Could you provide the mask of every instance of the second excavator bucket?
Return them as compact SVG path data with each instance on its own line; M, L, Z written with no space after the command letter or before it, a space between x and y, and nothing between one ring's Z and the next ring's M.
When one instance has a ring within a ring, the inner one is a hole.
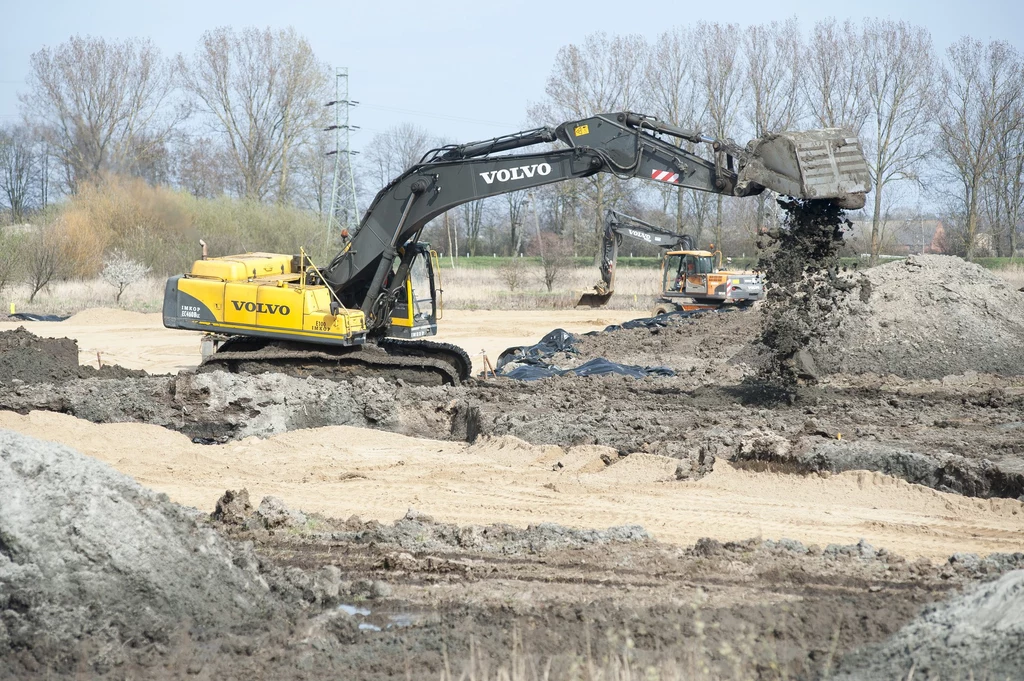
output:
M836 128L828 128L801 132L789 132L770 134L750 142L747 147L748 158L738 174L737 189L741 191L751 185L759 185L784 195L802 199L830 199L845 209L858 209L864 206L866 193L871 189L870 173L858 138L847 130Z
M603 307L610 299L612 295L612 292L601 293L593 292L588 292L582 294L574 307L589 307L594 308Z

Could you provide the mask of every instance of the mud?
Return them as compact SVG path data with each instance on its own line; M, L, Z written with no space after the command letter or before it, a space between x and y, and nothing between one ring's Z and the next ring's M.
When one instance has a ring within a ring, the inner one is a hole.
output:
M79 365L79 351L77 342L67 338L54 339L38 337L22 327L14 330L0 332L0 385L16 385L46 383L63 383L70 380L93 377L109 379L146 376L144 371L130 370L114 365L105 365L101 369Z
M832 333L838 324L835 310L854 284L839 275L840 265L839 254L844 231L852 226L842 209L827 200L778 199L785 214L782 227L770 230L758 245L761 253L757 264L765 279L765 300L761 307L762 327L758 340L764 349L761 373L765 379L795 386L800 380L815 380L818 372L808 350L809 346Z
M661 679L690 674L687 678L820 678L827 675L846 652L886 639L928 605L962 584L993 578L1024 563L1024 555L959 556L942 565L908 561L862 542L855 545L806 546L791 540L725 543L704 539L686 550L659 544L635 529L580 535L554 525L521 529L494 526L462 527L440 524L412 511L392 525L315 517L304 532L267 532L247 520L224 529L233 537L253 541L259 554L316 576L331 568L337 570L338 600L362 629L358 636L321 644L342 659L357 678L380 678L409 669L412 678L451 677L472 674L488 678L517 669L546 670L550 678L577 678L584 667L605 677L653 669ZM310 576L308 589L316 590L317 579Z

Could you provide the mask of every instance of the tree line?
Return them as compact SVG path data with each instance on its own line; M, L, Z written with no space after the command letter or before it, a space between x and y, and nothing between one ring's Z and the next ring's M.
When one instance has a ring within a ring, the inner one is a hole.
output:
M860 135L876 187L863 214L870 227L869 251L877 258L892 223L927 204L946 227L942 249L972 257L983 251L1009 256L1019 250L1024 202L1024 63L1009 43L964 37L939 51L926 28L894 20L820 21L806 30L794 19L751 25L705 22L673 27L656 36L594 34L558 50L541 100L526 107L534 124L555 124L605 111L634 110L716 137L743 140L787 129L840 126ZM333 76L305 39L292 29L220 28L204 33L191 54L163 55L149 39L112 40L77 36L31 55L26 89L19 95L24 122L0 129L0 200L11 223L21 223L59 198L73 197L111 176L137 178L154 187L170 187L202 200L233 197L257 204L296 207L324 217L329 207L334 168L330 110L324 105L333 98ZM427 234L445 252L516 254L543 247L542 233L552 233L576 254L596 251L605 209L613 207L663 223L729 250L752 250L758 232L779 218L772 198L736 199L600 175L465 205L436 220ZM422 126L407 123L374 136L359 155L358 178L363 208L373 193L439 143L470 141L438 139ZM694 153L707 154L707 148L683 142Z
M789 129L836 127L849 129L860 137L875 184L863 217L871 223L871 254L877 258L887 225L912 196L933 205L946 226L946 249L972 258L983 245L981 234L988 234L987 247L997 255L1011 255L1018 249L1024 194L1024 62L1009 43L963 37L939 54L926 28L901 21L870 19L859 22L819 21L805 34L795 19L741 27L737 24L707 23L675 27L648 41L641 36L596 34L560 50L548 81L545 101L532 108L535 119L546 122L582 116L589 111L627 109L649 113L681 127L700 130L716 138L747 139ZM744 200L661 187L661 204L652 206L675 220L676 228L701 235L710 229L715 243L723 244L727 205ZM608 203L630 202L632 194L644 191L602 175L584 181L582 191L596 221ZM743 222L755 232L775 217L767 195L762 195Z

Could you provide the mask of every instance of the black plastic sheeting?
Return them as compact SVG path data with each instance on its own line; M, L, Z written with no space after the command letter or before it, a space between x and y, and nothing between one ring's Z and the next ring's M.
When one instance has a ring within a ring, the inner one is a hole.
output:
M558 369L548 361L551 356L558 353L578 354L575 344L577 337L563 329L556 329L546 335L536 345L508 348L499 355L496 366L498 375L518 380L529 381L558 376L574 375L579 376L592 376L614 374L642 378L648 376L674 376L675 372L667 367L644 367L622 364L602 358L594 358L579 366L571 369ZM516 367L506 372L502 368L511 363L517 363ZM623 327L608 327L611 330Z
M675 372L667 367L642 367L617 363L603 358L595 358L575 368L560 370L549 365L531 364L522 364L510 371L499 375L518 380L529 381L558 376L574 375L579 376L592 376L613 374L630 376L637 379L649 376L674 376Z
M687 311L679 310L657 315L653 317L635 319L627 321L620 325L612 325L607 327L602 331L592 331L583 335L596 335L600 333L612 332L621 329L626 329L667 327L673 319L683 319L692 317L698 315L728 312L724 307L718 309Z
M29 313L16 313L9 316L12 318L20 321L39 322L59 322L70 318L66 316L50 315L44 315Z
M527 363L534 363L530 360L542 360L558 352L577 353L575 346L576 336L560 328L547 333L537 344L530 346L521 346L508 348L499 355L496 365L496 370L500 372L503 367L510 362Z

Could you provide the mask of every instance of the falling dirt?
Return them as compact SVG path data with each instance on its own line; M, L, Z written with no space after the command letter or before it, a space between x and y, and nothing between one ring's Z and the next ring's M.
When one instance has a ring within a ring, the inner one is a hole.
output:
M816 379L817 372L808 352L810 344L830 334L837 325L834 313L841 299L854 285L847 280L839 277L839 252L843 239L843 231L853 225L845 216L845 211L828 200L802 200L782 198L777 201L786 213L783 226L770 230L759 247L762 251L757 267L764 274L766 295L762 308L762 326L759 341L767 350L762 371L764 378L793 386L801 379Z

